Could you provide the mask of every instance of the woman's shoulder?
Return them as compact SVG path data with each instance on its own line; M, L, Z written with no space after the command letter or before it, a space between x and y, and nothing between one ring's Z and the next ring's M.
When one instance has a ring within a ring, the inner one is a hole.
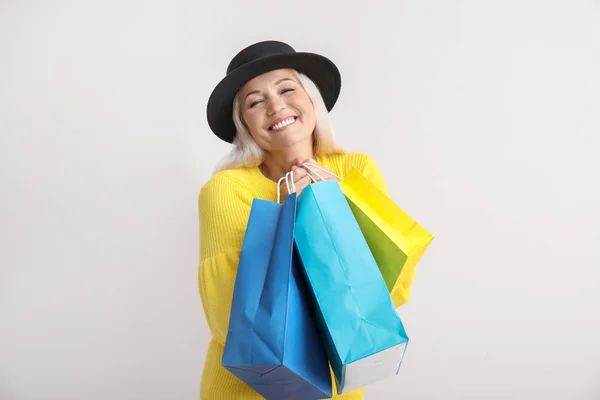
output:
M246 168L233 169L220 171L212 175L200 188L199 199L201 202L216 201L239 200L240 197L245 198L251 198L253 195L251 181L251 175Z
M344 153L325 155L320 157L319 162L333 170L335 170L339 173L346 175L350 170L355 169L359 170L362 173L373 168L376 168L377 166L373 158L368 154L360 152L347 152L349 153Z

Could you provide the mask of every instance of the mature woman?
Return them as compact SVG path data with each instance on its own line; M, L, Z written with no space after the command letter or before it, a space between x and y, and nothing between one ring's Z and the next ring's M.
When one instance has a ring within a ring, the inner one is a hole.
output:
M199 196L200 250L199 285L202 304L212 336L203 371L201 386L201 399L262 399L255 391L221 366L238 263L253 198L277 201L277 182L292 169L297 194L312 182L309 170L301 165L308 160L343 178L351 168L357 168L378 187L388 192L378 167L368 155L357 153L344 153L335 143L328 114L338 98L341 82L339 71L331 61L317 54L296 52L287 44L274 41L265 41L249 46L236 55L229 65L226 76L215 88L208 102L207 115L210 127L219 138L232 144L232 151L201 190ZM393 302L397 308L408 300L412 276L392 291ZM332 397L342 399L362 399L364 392L360 390ZM283 199L288 193L286 184L282 181L280 187ZM337 179L321 171L320 176L326 179ZM337 391L332 374L333 394Z

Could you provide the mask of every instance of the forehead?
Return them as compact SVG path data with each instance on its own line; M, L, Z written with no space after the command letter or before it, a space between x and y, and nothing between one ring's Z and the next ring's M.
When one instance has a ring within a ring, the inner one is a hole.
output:
M292 69L279 69L264 73L256 77L249 81L244 85L240 91L243 94L251 91L265 89L276 84L279 80L287 78L297 82L297 78Z

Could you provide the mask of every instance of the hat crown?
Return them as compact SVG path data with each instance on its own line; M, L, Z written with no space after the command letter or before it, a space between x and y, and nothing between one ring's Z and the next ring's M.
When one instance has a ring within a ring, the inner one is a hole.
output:
M278 69L293 69L306 75L314 82L320 92L328 112L331 110L336 102L340 92L341 78L338 68L331 60L319 54L307 52L298 52L288 44L280 41L266 40L248 46L236 54L229 63L225 77L221 79L212 92L207 103L207 117L210 128L221 139L229 143L233 143L237 133L233 118L233 106L237 93L247 82L260 75Z
M296 53L296 51L289 45L283 42L277 41L263 41L251 45L240 51L230 62L227 69L227 74L228 74L244 65L254 61L271 55L288 54Z

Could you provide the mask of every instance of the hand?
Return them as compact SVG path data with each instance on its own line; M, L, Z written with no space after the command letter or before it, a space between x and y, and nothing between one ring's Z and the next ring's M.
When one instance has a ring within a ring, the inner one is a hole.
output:
M291 172L288 176L288 183L290 186L290 192L294 193L291 183L291 178L293 177L295 192L299 195L302 191L305 188L313 181L306 170L304 168L300 168L295 165L291 168ZM290 194L287 187L286 179L282 179L279 185L280 193L280 204L284 202L286 196Z
M337 180L337 178L329 168L319 165L316 160L312 159L308 159L306 160L297 160L296 165L300 168L305 169L307 173L311 175L317 181L324 181ZM312 164L311 165L303 166L304 163Z

